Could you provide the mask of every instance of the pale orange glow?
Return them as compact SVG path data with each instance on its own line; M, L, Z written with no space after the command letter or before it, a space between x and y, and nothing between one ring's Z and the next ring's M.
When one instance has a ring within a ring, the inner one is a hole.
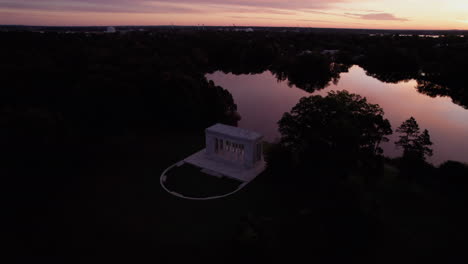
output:
M462 0L449 0L445 1L433 0L328 0L306 1L297 0L293 1L263 0L252 1L190 0L159 1L139 0L132 1L124 0L111 1L103 0L90 1L78 0L61 1L57 0L44 1L22 0L0 0L0 24L31 25L69 25L73 26L108 25L207 25L230 26L234 24L241 26L282 26L387 29L468 29L468 1Z

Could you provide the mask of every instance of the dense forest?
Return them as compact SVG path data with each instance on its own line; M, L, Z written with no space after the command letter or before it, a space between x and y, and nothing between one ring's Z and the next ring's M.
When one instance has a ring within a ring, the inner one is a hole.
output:
M2 190L6 220L5 236L19 262L98 262L102 260L133 261L140 257L156 260L182 260L196 262L212 259L224 262L279 260L306 257L310 260L346 260L353 258L365 261L391 262L408 253L424 257L436 256L463 245L468 232L464 210L468 197L468 166L452 160L436 168L424 160L431 152L429 131L421 131L412 117L398 128L391 128L383 115L384 110L359 96L345 92L305 98L279 121L281 141L265 144L268 170L238 196L214 202L196 203L181 201L164 193L158 186L159 175L169 165L200 149L204 145L203 129L217 122L234 125L239 120L236 104L228 91L206 79L205 74L219 71L237 74L270 71L278 78L309 92L322 89L334 82L354 64L363 67L370 76L392 83L412 79L417 80L419 92L432 96L449 96L457 104L468 109L468 93L465 72L468 67L468 38L447 35L436 38L392 35L372 36L367 34L330 32L309 32L186 30L167 28L153 31L104 34L49 32L0 32L0 69L3 78L0 93L0 131ZM393 160L383 157L378 145L392 132L400 133L399 147L404 148L404 156Z

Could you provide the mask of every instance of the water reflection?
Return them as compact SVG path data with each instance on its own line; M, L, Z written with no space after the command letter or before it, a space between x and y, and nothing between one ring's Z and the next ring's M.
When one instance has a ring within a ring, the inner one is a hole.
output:
M418 83L414 80L394 84L384 83L367 75L363 69L358 66L354 66L346 73L342 73L338 84L333 84L325 89L312 93L293 87L288 87L287 81L279 81L268 71L261 74L251 75L236 75L219 72L207 75L208 79L212 80L217 84L229 90L238 106L238 110L242 117L239 126L257 131L265 135L267 140L272 141L280 136L277 127L277 123L284 113L289 111L298 102L301 97L315 94L324 95L331 90L346 90L367 97L369 102L379 104L385 111L385 117L389 119L394 129L411 116L415 117L422 129L429 129L433 143L434 156L428 160L435 164L439 164L447 160L468 161L468 111L462 107L453 103L449 97L437 97L433 98L417 92ZM402 151L396 150L392 141L396 139L395 135L390 137L391 142L384 144L385 155L392 157L400 156Z

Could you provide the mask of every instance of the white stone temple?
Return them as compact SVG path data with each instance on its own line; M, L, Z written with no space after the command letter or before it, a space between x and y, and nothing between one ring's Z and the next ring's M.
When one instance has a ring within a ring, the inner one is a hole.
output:
M109 26L108 28L107 26L106 32L109 33L116 33L117 31L115 27Z
M205 172L215 175L219 175L237 179L244 182L251 181L265 169L265 163L263 157L263 149L262 144L263 136L255 132L240 128L221 124L217 124L206 129L206 148L184 160L185 162L204 169Z

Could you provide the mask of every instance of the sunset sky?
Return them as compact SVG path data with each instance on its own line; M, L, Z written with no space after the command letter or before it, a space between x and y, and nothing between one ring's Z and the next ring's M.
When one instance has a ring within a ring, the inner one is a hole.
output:
M48 25L52 26L65 25L73 26L90 25L214 25L226 26L234 24L240 26L285 26L351 28L410 29L468 29L468 0L308 0L161 0L157 1L145 0L0 0L0 24L27 25Z

